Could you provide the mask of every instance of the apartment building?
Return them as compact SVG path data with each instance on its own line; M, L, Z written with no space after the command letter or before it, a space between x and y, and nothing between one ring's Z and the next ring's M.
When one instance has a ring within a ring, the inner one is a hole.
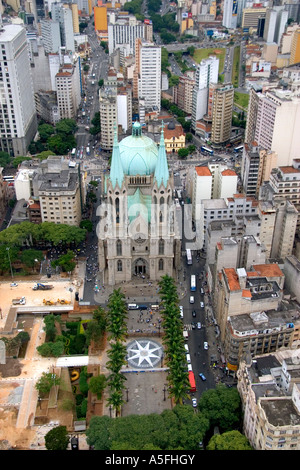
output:
M226 165L215 163L210 163L206 166L198 166L194 168L193 183L192 210L193 221L198 220L200 216L201 202L204 199L224 199L237 193L237 182L238 178L236 173L232 169L228 169Z
M55 75L55 85L57 96L57 102L59 113L61 119L73 119L76 117L81 98L80 87L80 73L79 64L78 62L73 65L71 64L65 64L61 67L59 72Z
M177 87L173 87L174 93L174 101L177 106L185 112L190 115L192 114L193 95L193 91L195 84L195 72L191 71L187 71L184 75L179 77L179 82Z
M300 28L293 33L291 46L290 65L296 64L300 62Z
M248 110L247 124L245 135L245 142L250 145L255 141L260 148L269 151L277 152L277 162L279 166L285 166L290 165L294 159L299 157L300 138L300 134L298 130L298 125L300 117L300 98L289 90L276 89L263 93L257 93L251 89Z
M244 268L224 268L219 272L213 295L213 300L215 308L216 320L219 330L219 340L222 344L226 359L227 365L231 370L236 371L239 363L245 351L251 354L261 354L267 352L274 351L279 347L291 347L293 339L293 332L288 325L295 313L281 305L284 282L284 275L277 263L253 265L249 271Z
M32 183L33 187L33 196L39 198L41 218L43 223L45 221L79 226L81 219L82 207L83 201L81 197L81 190L78 169L69 168L68 161L59 156L49 157L40 164L33 177Z
M282 351L251 358L247 355L241 362L237 373L238 383L237 387L242 401L243 413L243 432L255 450L299 450L300 434L300 390L299 383L300 363L297 351L290 349ZM299 320L293 320L290 329L299 328L298 324ZM282 330L282 335L286 332Z
M210 87L212 91L212 117L211 140L215 145L222 144L230 140L231 136L232 113L233 109L234 89L232 84L229 83L225 84L211 84Z
M146 109L152 109L159 112L161 108L161 48L150 42L143 41L139 38L136 42L136 58L135 71L138 89L138 98L144 101Z
M211 84L218 84L219 59L212 55L210 58L204 59L198 64L195 75L195 85L193 90L192 101L192 118L191 120L193 129L196 130L196 122L201 119L207 114L208 110L208 104L209 88Z
M198 220L196 220L197 236L199 247L198 249L202 249L207 250L208 246L211 249L207 253L207 263L211 263L210 259L214 254L215 247L209 242L211 224L215 221L221 223L226 222L230 222L231 236L241 236L247 234L259 235L258 202L253 198L247 197L243 194L234 194L233 196L225 199L210 199L202 200L200 206L200 215Z
M19 156L26 155L28 146L36 133L37 127L36 113L34 105L33 85L29 60L28 47L25 27L18 25L8 24L2 26L0 33L0 91L1 95L0 114L0 150L15 156Z

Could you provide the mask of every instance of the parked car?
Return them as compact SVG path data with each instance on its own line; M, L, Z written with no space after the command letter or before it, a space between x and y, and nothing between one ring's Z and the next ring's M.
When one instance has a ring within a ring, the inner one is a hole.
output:
M204 308L204 302L201 301L200 303L200 307L203 308Z
M206 379L206 378L203 373L199 373L199 377L203 380L201 381L205 381Z
M204 349L207 350L208 348L208 343L206 342L204 342Z

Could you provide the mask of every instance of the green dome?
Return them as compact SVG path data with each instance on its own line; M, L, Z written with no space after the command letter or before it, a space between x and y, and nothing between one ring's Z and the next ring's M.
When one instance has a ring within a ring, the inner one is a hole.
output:
M155 142L149 137L142 135L140 122L134 122L132 130L132 135L125 138L119 143L119 147L120 157L124 173L127 175L146 175L153 174L156 167L158 155L158 148Z

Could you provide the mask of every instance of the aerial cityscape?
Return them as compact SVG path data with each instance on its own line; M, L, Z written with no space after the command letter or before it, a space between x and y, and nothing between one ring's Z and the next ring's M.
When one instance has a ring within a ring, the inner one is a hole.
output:
M300 0L74 0L70 3L50 0L0 0L0 437L0 450L84 450L109 451L107 464L141 465L135 451L148 451L144 464L168 464L171 450L175 464L195 464L194 457L204 450L300 450ZM131 456L123 460L122 451Z

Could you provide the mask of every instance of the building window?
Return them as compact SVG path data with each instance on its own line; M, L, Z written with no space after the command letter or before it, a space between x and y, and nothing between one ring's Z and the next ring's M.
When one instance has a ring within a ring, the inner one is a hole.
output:
M159 241L159 255L164 255L164 241L165 240L161 239Z
M117 270L118 272L122 272L122 261L120 260L118 260L117 265Z
M162 271L164 268L164 263L163 259L160 259L159 262L159 271Z
M117 240L116 248L117 252L117 256L122 256L122 242L119 240Z

